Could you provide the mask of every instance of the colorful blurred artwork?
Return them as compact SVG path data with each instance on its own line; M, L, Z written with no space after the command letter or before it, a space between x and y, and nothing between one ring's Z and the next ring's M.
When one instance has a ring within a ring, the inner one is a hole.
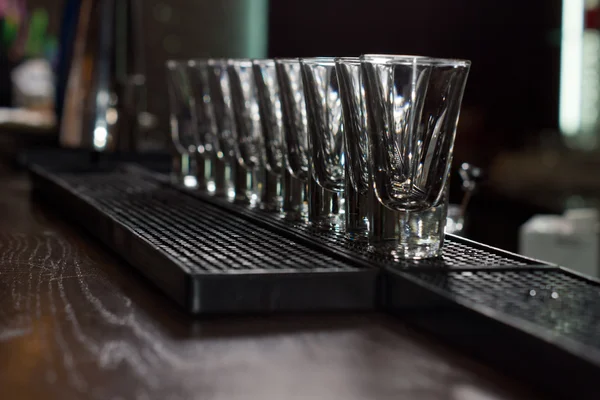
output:
M49 16L47 10L43 8L36 8L29 13L27 9L27 2L24 0L0 0L0 19L4 20L1 25L0 38L2 40L4 49L9 49L10 55L13 62L17 62L24 58L43 58L54 64L57 56L57 50L58 46L56 37L48 34Z
M27 17L26 4L25 0L0 0L0 17L3 21L2 27L1 38L3 42L3 48L14 48L21 45L24 36L21 30L25 23Z

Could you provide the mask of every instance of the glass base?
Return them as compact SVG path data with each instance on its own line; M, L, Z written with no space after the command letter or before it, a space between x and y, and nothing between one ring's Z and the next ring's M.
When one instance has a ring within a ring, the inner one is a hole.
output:
M216 186L214 180L211 180L207 181L206 191L211 195L214 195L216 190Z
M288 210L284 211L283 216L284 219L288 221L301 222L308 222L308 209L307 205L303 205L293 210Z
M247 190L247 192L241 195L236 194L233 200L233 203L236 204L242 205L246 205L252 208L259 206L260 201L258 194L257 194L253 192L248 192Z
M327 231L331 231L331 230L343 232L344 230L344 223L343 214L331 214L327 216L321 216L320 218L310 221L311 226L312 226L318 230Z
M290 172L286 170L284 173L282 191L283 206L282 209L282 218L287 221L298 222L308 222L307 186L305 182L293 177Z
M197 189L198 187L197 181L195 176L187 174L188 175L183 175L179 173L174 172L170 174L170 182L175 185L182 186L192 189Z
M354 231L346 232L345 237L349 240L359 242L368 242L369 238L369 234L368 230L361 231L353 230Z
M228 201L233 202L235 201L236 193L234 188L232 187L228 187L226 191L225 196L228 200Z
M283 205L283 199L281 192L280 176L272 173L261 167L261 170L257 172L258 176L257 177L260 183L257 187L260 189L260 200L259 209L266 212L273 213L281 213Z
M282 202L280 201L271 201L269 202L261 201L259 205L259 209L266 212L273 212L273 213L277 212L281 212L282 206Z
M396 230L393 237L379 237L375 239L371 237L369 243L369 252L390 256L396 259L423 259L440 257L442 253L447 212L447 200L443 199L441 204L428 210L417 212L396 212L393 214L396 219Z
M437 258L441 256L443 243L438 237L430 240L423 239L415 240L411 240L407 242L401 242L397 240L374 243L370 241L368 248L368 252L375 254L391 257L396 260L419 259Z
M230 200L231 201L234 199L235 195L235 191L232 186L215 183L215 187L211 194L216 197L223 197Z
M220 189L216 189L212 194L216 197L219 197L231 199L234 197L232 195L233 189L230 190L229 188L218 188Z
M346 233L345 235L348 240L355 241L363 242L369 240L369 223L368 219L356 214L350 214L346 209L345 218L345 225Z

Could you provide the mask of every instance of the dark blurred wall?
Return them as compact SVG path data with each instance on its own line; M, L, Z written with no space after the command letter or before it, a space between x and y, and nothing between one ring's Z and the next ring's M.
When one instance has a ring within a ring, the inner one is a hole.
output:
M458 57L472 60L473 64L465 96L456 152L457 161L470 161L484 165L500 150L521 147L527 139L544 129L557 127L558 103L560 0L362 0L269 0L269 56L357 55L364 53L422 54L443 57ZM265 29L264 18L248 18L253 9L241 5L241 0L143 0L150 109L161 118L160 130L166 130L167 107L163 68L165 59L204 56L249 56L246 43L235 32ZM50 13L50 32L57 34L63 0L28 0L29 8L43 5Z
M371 0L365 1L325 0L285 1L271 0L269 52L271 56L297 56L358 55L365 53L416 54L470 59L473 63L464 101L456 153L457 161L466 160L485 165L499 149L521 147L528 137L548 128L556 128L558 111L560 0Z

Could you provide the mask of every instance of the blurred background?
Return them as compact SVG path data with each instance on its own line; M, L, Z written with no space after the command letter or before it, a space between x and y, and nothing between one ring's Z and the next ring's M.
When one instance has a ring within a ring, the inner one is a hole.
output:
M524 224L535 215L560 215L567 209L587 209L582 220L595 219L600 196L600 69L600 5L598 0L508 0L498 1L462 0L375 0L351 2L344 0L193 0L138 0L143 50L135 55L143 66L144 99L140 151L155 151L168 145L168 98L166 92L164 60L211 56L220 57L349 56L367 53L413 54L472 59L471 73L465 94L455 150L455 164L471 163L483 169L485 177L469 204L465 233L467 237L509 250L525 252L522 237ZM57 138L61 128L67 82L73 61L75 22L85 4L96 0L0 0L0 144L5 155L23 147L59 145ZM463 195L460 178L453 174L451 202L461 203ZM98 26L100 14L92 13L87 25ZM570 250L582 252L577 245Z

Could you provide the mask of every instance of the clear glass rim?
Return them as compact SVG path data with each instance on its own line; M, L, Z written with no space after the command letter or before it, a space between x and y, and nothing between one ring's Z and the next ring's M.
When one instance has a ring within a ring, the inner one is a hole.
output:
M402 55L380 54L365 54L360 57L361 63L362 61L379 64L397 64L406 65L413 64L435 66L469 67L472 61L463 59L440 58L417 55Z
M361 58L359 57L336 57L334 61L335 61L336 65L337 63L348 64L360 64L361 60Z
M200 66L204 66L208 64L208 60L210 59L204 58L194 58L187 60L187 65L191 67L194 67L198 65Z
M303 64L319 66L331 66L335 65L335 58L337 57L307 57L305 58L300 58L300 63Z
M207 59L207 63L208 65L217 66L225 66L227 65L229 60L226 58L209 58Z
M227 64L229 65L243 67L251 67L253 63L253 60L249 58L230 58L232 59L227 59Z
M299 64L300 62L300 58L298 57L285 57L281 58L274 58L274 61L277 65L277 63L286 64Z
M271 58L262 58L260 59L254 59L252 60L253 64L260 66L271 66L275 65L275 60Z

